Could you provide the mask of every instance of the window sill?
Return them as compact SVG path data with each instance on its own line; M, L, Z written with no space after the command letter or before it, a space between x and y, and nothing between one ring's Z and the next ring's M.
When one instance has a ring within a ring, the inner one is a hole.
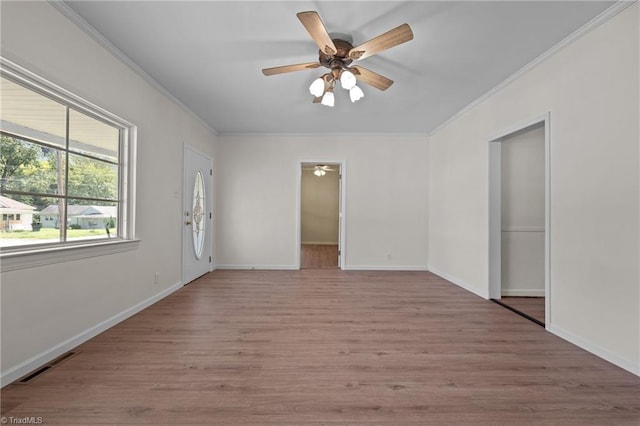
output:
M99 257L138 249L140 240L116 240L114 241L105 241L93 243L73 244L62 246L34 248L28 250L0 253L0 272L3 272L59 263L86 258Z

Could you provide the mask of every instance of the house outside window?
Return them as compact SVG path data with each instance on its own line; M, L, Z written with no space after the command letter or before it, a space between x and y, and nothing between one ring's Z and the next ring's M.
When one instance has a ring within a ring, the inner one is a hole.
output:
M3 211L0 226L0 253L26 252L41 247L66 247L133 239L132 208L132 157L135 129L131 124L15 66L8 66L8 61L2 60L0 83L0 211Z

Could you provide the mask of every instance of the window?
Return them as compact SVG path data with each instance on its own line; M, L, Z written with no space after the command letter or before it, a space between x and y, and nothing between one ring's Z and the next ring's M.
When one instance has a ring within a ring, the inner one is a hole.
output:
M21 253L48 248L92 247L99 243L111 243L133 239L131 186L133 176L130 162L133 151L135 128L125 121L47 82L2 58L2 63L0 82L0 205L3 221L0 225L0 249L3 254Z

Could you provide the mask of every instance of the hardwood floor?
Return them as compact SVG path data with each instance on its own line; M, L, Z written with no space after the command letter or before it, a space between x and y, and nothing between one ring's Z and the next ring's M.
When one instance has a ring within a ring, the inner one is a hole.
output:
M545 297L516 297L510 296L508 297L503 297L499 300L504 304L507 305L523 313L532 317L540 322L545 323Z
M303 244L301 247L301 269L334 269L338 268L338 245L321 245Z
M2 390L2 417L42 416L44 424L84 425L107 424L192 425L241 424L530 425L637 425L640 421L640 379L548 333L544 329L490 301L483 300L427 272L367 272L322 269L297 271L214 271L77 348L78 354L25 384L13 384Z

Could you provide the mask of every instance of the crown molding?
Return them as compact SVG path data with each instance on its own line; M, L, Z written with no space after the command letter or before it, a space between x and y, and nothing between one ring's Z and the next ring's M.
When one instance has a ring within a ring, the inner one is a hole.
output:
M190 116L218 137L219 133L199 116L171 93L149 74L107 39L62 0L49 0L49 3L60 13L78 27L117 59L128 67L140 76L152 86L177 105Z
M226 132L220 133L217 135L221 137L232 138L238 137L251 138L311 138L315 137L324 138L338 137L351 138L380 137L388 137L412 139L419 138L429 138L429 133L425 131L426 132L413 132L409 133L397 132L364 132L360 133L336 132L322 133L318 132L308 133L293 132L289 133L285 132Z
M628 7L638 2L638 0L620 0L611 6L565 38L530 62L500 83L477 98L438 126L429 133L429 137L434 135L475 107L500 91L514 81L551 57L566 46L582 36L606 22L617 15Z

